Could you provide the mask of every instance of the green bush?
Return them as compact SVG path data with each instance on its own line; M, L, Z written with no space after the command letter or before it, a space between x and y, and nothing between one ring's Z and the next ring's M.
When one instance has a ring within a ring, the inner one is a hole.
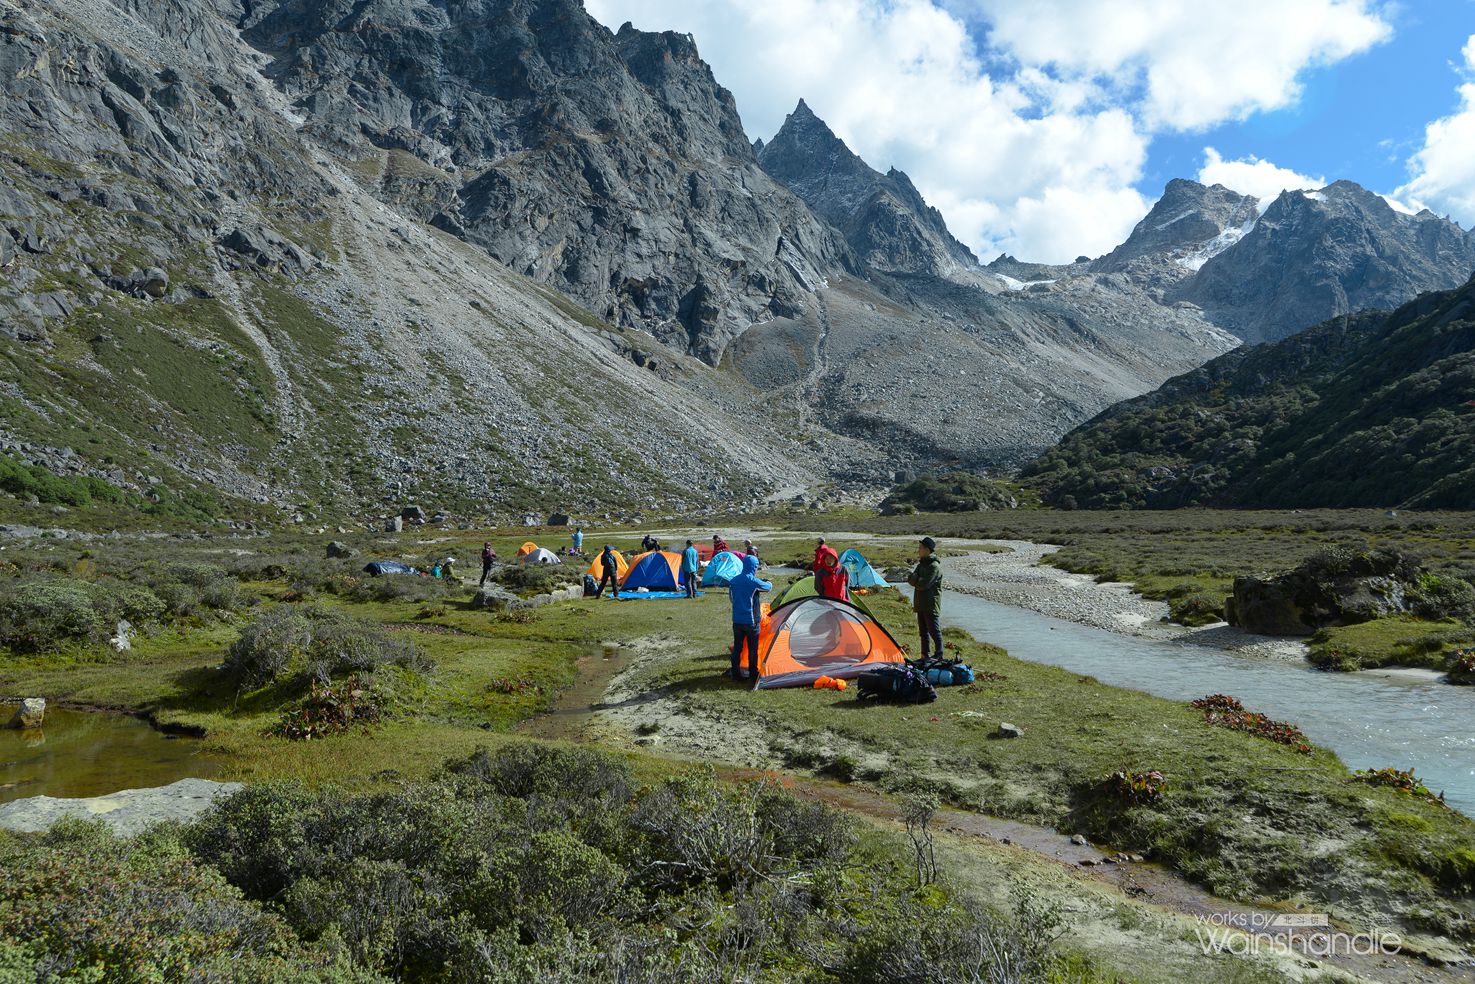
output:
M1475 625L1475 586L1463 578L1447 575L1425 574L1420 580L1415 612L1421 617L1436 621L1450 619Z
M1211 595L1203 592L1195 592L1173 599L1170 603L1170 620L1191 627L1208 625L1224 620L1224 597Z
M513 564L500 566L493 574L491 579L521 597L526 597L549 592L578 581L582 578L583 570L573 565L531 565L525 566Z
M0 641L15 649L33 651L41 650L66 641L94 641L102 638L107 625L93 603L92 594L83 583L43 582L23 585L0 604Z
M918 512L973 512L981 510L1016 509L1021 505L1020 494L1004 484L968 472L954 472L940 475L922 477L894 489L881 504L883 514L908 515Z
M149 834L129 842L112 836L104 826L67 819L38 838L0 839L0 865L8 874L0 883L0 935L10 946L2 961L21 968L15 980L68 980L149 984L161 981L233 981L274 980L366 982L382 979L350 967L329 941L311 956L283 920L244 898L212 868L198 864L168 832Z
M246 625L228 651L224 665L227 672L237 677L242 687L250 690L282 679L295 672L307 679L327 680L340 674L368 672L391 665L418 671L428 670L430 663L411 642L391 636L376 624L320 608L279 605L267 610Z
M103 480L87 476L67 477L59 476L38 465L25 465L10 456L0 456L0 489L22 498L35 497L40 503L82 507L88 505L95 499L106 502L119 503L125 499L122 490Z

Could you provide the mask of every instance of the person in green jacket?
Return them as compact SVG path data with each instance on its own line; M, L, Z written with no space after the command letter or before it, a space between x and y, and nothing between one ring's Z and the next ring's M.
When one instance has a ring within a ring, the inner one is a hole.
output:
M906 580L914 589L913 608L917 616L921 640L920 650L921 660L927 660L932 645L940 658L943 654L943 645L940 626L942 599L943 575L940 563L935 555L936 543L929 535L920 541L918 550L919 561Z

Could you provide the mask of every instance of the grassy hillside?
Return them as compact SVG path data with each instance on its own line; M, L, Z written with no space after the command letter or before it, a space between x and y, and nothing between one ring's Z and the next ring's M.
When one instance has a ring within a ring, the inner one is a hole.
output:
M1393 507L1471 509L1475 503L1475 365L1475 283L1455 291L1427 294L1390 315L1371 313L1330 321L1279 343L1237 350L1170 382L1154 393L1120 404L1081 427L1024 469L1023 476L1051 504L1067 508L1172 508L1201 505L1266 508Z

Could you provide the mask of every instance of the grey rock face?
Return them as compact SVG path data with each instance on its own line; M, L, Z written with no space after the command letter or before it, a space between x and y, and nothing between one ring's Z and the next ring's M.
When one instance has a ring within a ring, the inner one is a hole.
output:
M211 807L216 801L229 796L243 788L241 784L188 778L160 787L128 790L97 797L72 799L37 796L0 804L0 827L19 832L39 832L47 830L58 820L67 816L104 821L119 835L132 836L157 823L172 821L187 822Z
M1413 217L1396 211L1383 199L1350 181L1339 181L1317 192L1282 192L1245 236L1205 262L1201 270L1168 296L1170 300L1187 300L1200 306L1215 321L1250 342L1276 340L1333 317L1369 308L1392 309L1427 291L1451 289L1465 283L1475 266L1475 237L1427 210Z
M954 277L975 272L979 263L971 250L951 235L940 213L923 199L906 174L893 168L883 176L854 154L802 100L771 141L760 147L759 161L765 171L794 191L817 213L844 232L847 240L865 266L881 271Z
M399 174L382 176L391 199L414 202L432 223L480 246L513 269L565 291L612 324L645 327L662 339L715 365L730 339L752 322L799 309L802 296L853 262L839 237L759 169L729 93L717 83L688 35L643 33L627 25L613 35L572 0L472 0L449 7L426 0L292 0L257 6L246 37L278 58L272 74L308 118L305 130L345 156L376 161L385 152ZM405 182L404 171L418 170L420 178Z

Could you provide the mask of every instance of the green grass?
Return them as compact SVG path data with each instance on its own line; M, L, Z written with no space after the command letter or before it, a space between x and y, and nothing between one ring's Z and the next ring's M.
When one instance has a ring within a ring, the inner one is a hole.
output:
M761 742L786 764L894 790L921 781L962 807L1088 833L1094 840L1123 849L1148 852L1219 894L1247 898L1307 898L1365 916L1419 910L1422 930L1467 933L1475 906L1475 881L1464 881L1459 858L1475 836L1475 823L1451 811L1355 784L1335 755L1320 749L1307 756L1265 740L1212 727L1189 706L1109 686L1067 671L1015 660L999 649L951 632L949 639L977 670L1000 672L1006 679L947 691L931 706L861 708L849 695L798 689L750 693L718 678L720 644L660 667L641 688L677 694L682 714L693 716L714 733L733 732L736 741ZM1170 781L1167 795L1154 807L1127 808L1100 798L1096 784L1118 769L1163 771ZM886 622L897 628L909 624L909 610L888 591L867 600ZM992 737L1002 720L1021 726L1026 736L1012 741ZM1389 828L1387 815L1415 816L1427 826ZM1404 846L1396 859L1387 850L1394 841Z
M1341 670L1368 669L1392 665L1444 669L1452 652L1475 642L1475 630L1456 622L1430 622L1404 618L1384 618L1359 624L1326 628L1317 632L1311 639L1309 656L1312 662L1323 668Z

